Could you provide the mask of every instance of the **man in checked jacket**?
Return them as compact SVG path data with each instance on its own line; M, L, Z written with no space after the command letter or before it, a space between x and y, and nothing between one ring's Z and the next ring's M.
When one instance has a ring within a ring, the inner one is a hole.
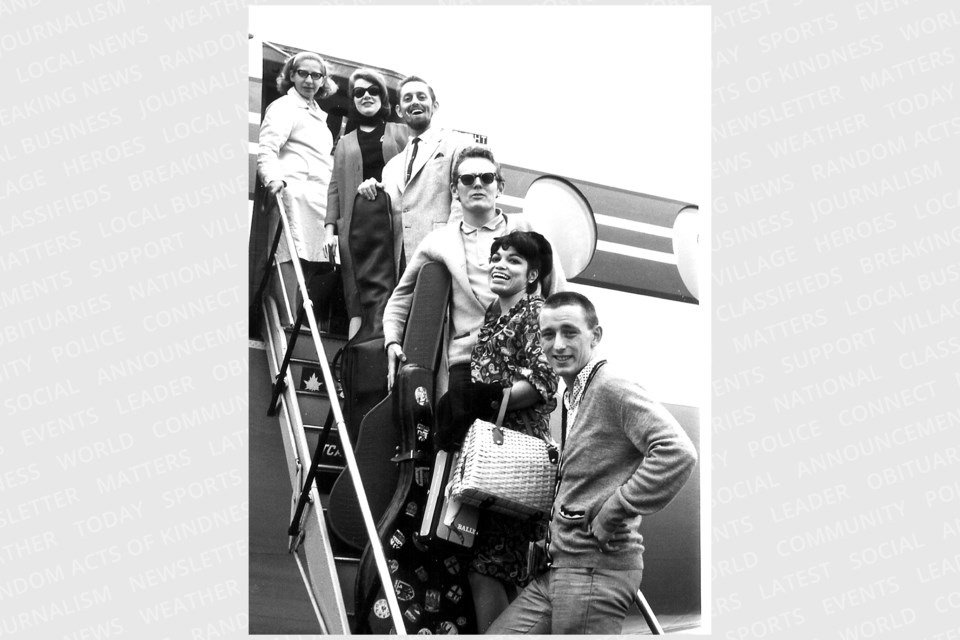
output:
M579 293L567 291L553 294L545 301L540 317L543 352L566 386L564 402L568 427L546 546L547 569L529 585L486 632L492 634L619 634L642 578L644 546L638 530L642 515L658 512L676 496L691 474L698 458L692 442L672 415L639 385L615 373L593 354L603 335L593 303Z

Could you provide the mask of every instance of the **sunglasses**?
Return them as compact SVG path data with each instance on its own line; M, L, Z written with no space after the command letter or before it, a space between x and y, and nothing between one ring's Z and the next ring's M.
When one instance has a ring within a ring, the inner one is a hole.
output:
M484 172L486 173L474 174L463 174L458 177L459 182L464 186L472 186L478 177L484 185L491 185L497 178L496 174L492 172Z
M318 81L322 80L325 76L321 73L315 72L309 72L302 69L298 69L295 73L302 79L312 78L314 81Z
M373 97L379 97L381 93L380 87L376 85L372 85L368 87L354 87L352 95L354 99L360 99L364 94L368 94Z

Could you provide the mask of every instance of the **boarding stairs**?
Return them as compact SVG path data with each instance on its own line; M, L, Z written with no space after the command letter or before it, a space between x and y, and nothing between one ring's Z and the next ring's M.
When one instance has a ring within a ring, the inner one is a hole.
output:
M369 538L374 541L373 555L382 580L389 584L389 573L358 474L349 435L346 431L341 407L342 393L333 374L335 353L346 343L346 336L320 330L298 260L277 264L273 257L280 242L286 242L291 256L297 254L289 235L289 222L279 198L280 220L272 248L269 268L257 297L267 363L274 386L274 395L266 409L279 420L291 490L290 507L289 551L294 555L323 634L349 634L354 613L355 580L359 566L359 554L340 542L327 527L327 501L334 482L341 473L351 473ZM398 603L391 589L387 597L393 624L399 634L405 633ZM295 309L298 291L303 302L300 309ZM311 464L319 450L316 465Z
M349 635L353 627L355 584L360 562L359 553L339 540L327 526L327 504L333 484L341 473L351 473L369 539L374 541L373 553L381 580L390 585L388 568L357 470L349 435L346 431L341 408L342 390L334 375L337 353L346 343L348 337L321 328L323 321L318 324L298 260L277 264L273 257L279 242L286 242L292 256L297 254L288 234L289 223L279 198L280 220L272 248L269 268L256 299L267 364L273 385L273 396L264 410L278 419L291 489L288 550L294 557L322 634ZM663 629L643 595L638 590L634 615L640 613L650 634L662 635ZM396 595L388 588L386 595L394 628L400 636L406 633ZM299 291L303 301L300 309L295 309Z

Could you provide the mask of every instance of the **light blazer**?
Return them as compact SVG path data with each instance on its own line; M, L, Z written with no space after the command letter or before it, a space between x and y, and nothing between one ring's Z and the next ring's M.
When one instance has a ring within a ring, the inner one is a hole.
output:
M386 306L383 319L385 343L396 342L402 344L414 288L421 267L430 261L442 263L451 274L452 304L446 353L449 366L469 362L472 351L483 323L486 309L496 297L489 288L489 282L481 291L475 291L471 286L467 275L466 257L458 221L430 232L408 261L407 267ZM553 271L543 286L543 295L566 289L566 280L558 254L554 252ZM506 232L517 230L531 230L531 224L520 213L507 216Z
M334 153L333 169L328 191L325 224L335 224L338 232L345 298L348 314L352 317L361 316L361 307L356 285L353 267L353 259L348 243L354 205L358 187L363 179L362 159L356 129L340 139ZM409 131L407 125L387 122L382 142L382 153L386 163L402 152L407 143ZM395 226L395 245L398 237L402 238L401 228Z
M383 183L392 203L395 229L402 229L402 236L396 236L395 254L398 261L403 247L408 264L418 246L431 231L446 224L448 220L461 218L462 214L459 203L453 201L450 189L450 175L453 162L461 149L471 143L472 139L464 134L438 128L428 129L420 143L409 182L404 183L407 163L412 149L412 142L408 141L405 151L392 159L384 168Z

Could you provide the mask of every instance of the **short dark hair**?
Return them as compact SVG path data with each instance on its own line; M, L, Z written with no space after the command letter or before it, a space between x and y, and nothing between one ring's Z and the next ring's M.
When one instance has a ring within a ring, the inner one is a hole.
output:
M427 81L420 77L415 75L410 75L403 78L399 84L398 93L398 101L399 99L399 95L402 94L403 88L406 84L413 82L421 82L427 86L433 102L437 102L435 92L432 86Z
M545 237L536 232L516 230L510 233L495 239L491 247L491 257L501 249L512 249L527 261L529 269L537 269L538 276L534 281L527 284L526 290L528 294L536 291L538 284L542 281L551 273L553 257L551 245Z
M462 149L459 153L451 169L450 184L452 190L456 191L459 174L458 172L460 164L465 160L471 158L482 158L491 162L495 167L495 171L500 191L502 191L505 183L502 177L501 168L495 157L491 148L484 145L470 145Z
M365 80L380 89L381 108L378 115L386 122L390 116L390 104L387 86L384 76L374 69L368 68L361 68L354 71L349 78L348 83L348 116L351 118L357 118L358 114L353 96L353 92L357 80L361 79Z
M596 310L592 302L582 294L572 291L562 291L550 295L545 301L543 305L543 309L554 309L567 305L578 306L583 309L586 321L590 330L598 327L599 321Z

